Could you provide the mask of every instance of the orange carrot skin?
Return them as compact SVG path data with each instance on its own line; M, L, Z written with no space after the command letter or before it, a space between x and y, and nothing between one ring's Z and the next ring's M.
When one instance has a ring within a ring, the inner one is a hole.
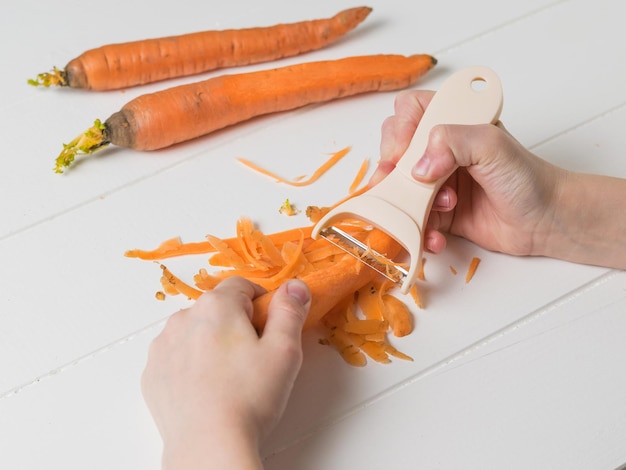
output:
M300 278L310 287L312 298L311 307L304 326L305 329L314 325L338 303L354 292L373 280L378 275L376 271L365 266L351 256L347 255L327 269L315 271ZM391 259L397 256L401 249L396 240L379 230L373 230L369 236L369 245L375 250ZM262 330L267 319L268 309L273 293L269 292L262 295L254 300L254 313L252 321L257 330Z
M177 77L197 74L217 69L275 60L322 48L332 43L360 24L373 9L367 7L357 7L342 11L331 18L254 28L209 31L109 45L89 50L69 62L65 68L65 78L69 87L96 90L108 90L124 88Z
M432 56L424 54L408 56L381 54L305 63L262 71L218 76L200 82L174 87L154 93L142 95L132 100L105 122L105 137L112 144L137 150L155 150L205 135L222 128L262 115L295 109L309 104L324 102L368 92L397 90L410 86L433 67L437 62Z

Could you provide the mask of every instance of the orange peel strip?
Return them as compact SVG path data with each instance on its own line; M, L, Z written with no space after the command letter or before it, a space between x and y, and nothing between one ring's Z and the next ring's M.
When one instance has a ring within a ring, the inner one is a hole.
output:
M465 283L469 283L473 277L481 260L481 259L477 257L473 257L469 265L465 280Z
M349 187L349 194L356 193L357 189L363 180L368 170L369 166L369 160L365 159L362 163L354 179Z
M291 180L282 177L244 158L237 158L238 161L248 167L260 173L273 179L277 182L298 187L310 185L316 181L346 155L350 151L351 147L346 147L334 153L333 153L329 159L323 164L307 179L302 179L298 178Z

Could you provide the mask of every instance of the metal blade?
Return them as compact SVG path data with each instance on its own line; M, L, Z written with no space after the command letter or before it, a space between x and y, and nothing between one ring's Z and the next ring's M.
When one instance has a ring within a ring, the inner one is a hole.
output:
M406 269L372 249L365 244L344 231L333 226L329 226L320 231L319 235L366 265L393 282L400 284L408 274ZM381 261L386 259L387 263Z

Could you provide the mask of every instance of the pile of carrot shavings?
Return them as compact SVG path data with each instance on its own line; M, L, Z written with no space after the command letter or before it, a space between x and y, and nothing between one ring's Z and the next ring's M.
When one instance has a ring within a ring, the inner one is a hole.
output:
M411 357L399 351L391 345L387 338L389 329L397 337L407 336L413 329L413 317L407 305L398 298L388 292L394 285L389 280L371 282L340 302L327 314L322 318L321 323L326 331L326 337L321 339L319 344L328 345L334 347L348 364L360 367L366 365L368 357L377 362L384 363L392 362L390 356L409 361L414 361Z
M204 292L212 289L225 278L232 276L241 276L262 286L269 291L275 290L288 279L303 277L312 272L327 269L349 254L323 239L315 240L311 238L312 225L266 235L248 217L240 217L236 225L236 235L231 238L219 238L209 234L203 242L182 243L177 237L167 240L153 250L128 250L125 256L145 260L159 261L162 272L160 281L162 290L156 293L156 299L163 300L168 296L182 295L195 300ZM413 329L413 320L409 307L400 299L390 293L395 283L379 280L347 295L345 299L323 317L319 324L325 337L319 343L334 347L349 364L362 365L366 364L365 356L382 363L390 362L390 356L408 360L412 359L394 348L389 341L388 333L398 337L408 335ZM200 268L193 277L193 282L186 282L176 275L163 263L163 259L196 254L209 254L208 267ZM353 225L339 226L355 237L364 237L369 228ZM416 286L411 297L421 306Z

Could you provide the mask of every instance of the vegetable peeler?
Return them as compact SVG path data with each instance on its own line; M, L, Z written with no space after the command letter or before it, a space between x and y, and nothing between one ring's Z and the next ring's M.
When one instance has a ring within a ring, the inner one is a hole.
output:
M406 295L417 280L423 249L423 232L436 194L451 173L433 183L426 184L415 180L411 175L411 169L423 155L427 145L431 128L439 124L459 124L468 125L496 123L500 115L503 99L500 79L491 69L483 66L475 66L462 69L449 77L435 94L425 112L407 149L394 168L384 179L361 195L349 199L331 210L319 220L311 233L314 240L320 236L328 240L381 274L400 285L401 292ZM345 219L363 221L385 232L399 243L409 255L409 262L403 265L388 259L383 255L374 251L364 243L332 224Z

